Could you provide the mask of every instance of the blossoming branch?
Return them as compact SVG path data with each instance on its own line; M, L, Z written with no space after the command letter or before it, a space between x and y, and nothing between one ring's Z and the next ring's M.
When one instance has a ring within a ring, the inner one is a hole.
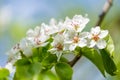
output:
M21 75L18 69L20 68L19 65L25 66L23 63L27 65L26 62L20 62L24 59L30 64L28 65L36 64L42 67L38 73L36 73L34 74L43 73L41 72L50 69L52 72L52 68L55 67L56 72L60 79L66 80L65 78L66 78L64 74L64 72L62 76L62 72L58 72L62 69L64 70L64 68L67 67L67 68L69 72L67 73L66 71L65 74L66 74L70 75L67 80L70 80L72 78L72 74L73 72L71 68L67 63L69 63L62 60L64 56L62 55L71 53L75 55L83 55L88 58L91 62L93 62L103 75L105 76L105 70L108 74L115 75L116 70L117 70L115 65L111 57L113 56L114 50L114 46L111 38L108 32L108 30L101 30L99 26L93 27L88 32L84 29L89 21L90 21L89 18L85 17L81 15L76 15L71 19L67 17L66 17L65 21L61 22L63 21L58 22L54 19L51 19L49 24L42 23L41 25L36 27L33 29L29 29L26 34L26 35L27 36L22 39L7 53L9 57L8 58L8 62L5 67L6 68L8 69L10 73L15 73L15 75L19 74L17 77L20 75ZM64 66L66 67L61 67L59 66ZM95 60L98 59L98 61ZM109 59L110 63L108 61Z

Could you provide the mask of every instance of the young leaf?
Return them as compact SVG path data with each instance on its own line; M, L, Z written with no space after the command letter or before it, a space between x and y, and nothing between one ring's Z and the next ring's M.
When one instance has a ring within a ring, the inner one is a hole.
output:
M101 57L102 55L103 62L106 72L113 76L113 74L114 76L117 69L115 64L111 57L110 58L109 54L106 50L102 49L101 51L100 49Z
M53 67L52 66L57 62L57 56L53 54L50 54L46 57L45 57L41 63L42 65L43 66L49 69Z
M46 71L44 72L43 72L38 75L38 79L34 79L37 80L59 80L59 78L51 71Z
M69 62L68 59L64 58L66 57L61 56L60 61L61 62L69 63L67 62Z
M42 69L42 67L40 63L38 62L32 63L27 59L26 58L18 60L15 64L16 68L16 71L14 76L14 80L17 80L15 79L20 80L32 80L33 76L40 73Z
M90 48L86 48L86 47L81 50L81 51L84 56L89 59L92 63L96 65L96 66L100 71L103 75L104 77L105 75L104 68L102 59L98 52L94 49Z
M107 39L106 37L107 41L107 44L106 49L109 53L109 54L112 58L114 54L114 44L112 39L110 35L108 35Z
M3 79L1 80L6 80L8 79L4 79L7 78L9 75L9 71L8 70L4 68L0 68L0 80Z
M72 68L70 67L71 66L66 63L65 63L60 62L56 64L55 69L57 74L60 78L62 80L71 80L73 72Z

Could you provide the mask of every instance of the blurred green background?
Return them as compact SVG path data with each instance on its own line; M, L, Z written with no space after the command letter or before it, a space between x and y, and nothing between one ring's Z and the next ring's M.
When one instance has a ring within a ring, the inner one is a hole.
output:
M48 23L51 18L55 18L57 20L65 19L66 15L67 16L71 18L76 14L81 14L83 15L88 14L89 19L90 17L90 21L87 26L86 29L88 29L88 30L95 25L99 17L99 15L102 11L103 6L106 0L0 0L0 66L4 66L6 62L7 58L6 54L5 53L16 43L22 38L26 35L26 31L30 28L35 28L33 27L38 26L43 22ZM113 5L108 13L105 18L102 24L102 28L104 29L108 29L114 41L115 46L115 50L116 54L114 56L115 63L117 64L118 70L120 70L120 0L113 0ZM74 71L73 80L120 80L120 72L118 72L118 75L114 77L110 77L108 74L108 78L105 79L98 70L90 61L83 57L74 67Z

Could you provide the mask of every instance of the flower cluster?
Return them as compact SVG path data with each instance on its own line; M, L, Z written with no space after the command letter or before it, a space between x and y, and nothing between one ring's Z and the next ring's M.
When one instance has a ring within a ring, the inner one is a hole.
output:
M24 38L18 43L8 52L9 56L9 61L7 67L11 64L10 63L14 64L16 61L17 60L21 58L20 53L22 52L26 57L32 56L32 48L44 47L45 46L49 43L50 43L51 47L48 51L52 53L52 54L56 54L56 55L58 58L59 61L61 54L62 56L63 51L73 51L77 48L76 47L84 48L82 47L87 47L92 48L97 47L98 49L102 49L106 47L106 41L103 39L108 35L108 31L106 30L101 30L99 26L94 27L96 28L91 28L90 32L83 31L89 21L89 19L80 15L76 15L71 19L67 17L64 22L56 22L56 20L52 18L49 24L50 25L43 23L39 26L38 26L33 30L34 29L29 29L26 34L26 37ZM52 38L52 42L49 42L49 39Z

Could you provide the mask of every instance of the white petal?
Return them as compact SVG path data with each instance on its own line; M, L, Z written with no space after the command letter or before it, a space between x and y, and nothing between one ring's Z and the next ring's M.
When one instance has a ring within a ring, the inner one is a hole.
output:
M40 27L38 25L36 28L35 26L34 33L35 37L36 36L40 35L41 31L40 33Z
M100 34L99 35L100 38L103 38L107 36L108 34L108 30L102 30Z
M77 44L71 44L69 48L70 51L76 50L75 49L77 46Z
M63 43L64 39L64 36L60 34L58 34L54 37L54 41L52 42L59 43Z
M26 34L29 38L30 37L34 35L34 31L31 29L29 29Z
M77 32L80 32L85 28L86 24L85 25L83 21L81 24L80 22Z
M69 50L69 48L70 44L64 44L63 50Z
M38 27L37 25L34 30L35 32L39 33L40 29L39 25Z
M20 43L19 47L23 50L24 49L28 46L27 43L26 39L25 38L21 40Z
M95 35L98 35L100 32L100 27L98 26L94 28L91 28L91 33Z
M42 42L44 42L50 37L44 34L40 34L42 35L37 39L41 41Z
M104 40L99 40L97 43L97 47L100 49L102 49L106 47L106 41Z
M8 62L5 66L5 68L9 70L11 74L12 73L15 72L15 67L13 67L13 64L9 62L9 64Z
M89 34L88 32L84 32L80 33L80 38L87 38Z
M49 23L51 25L56 25L57 23L57 21L53 18L52 18Z
M83 39L81 39L78 44L79 47L85 47L87 44L87 40Z
M69 44L73 43L73 41L64 41L64 44Z
M88 35L88 39L92 39L93 36L90 32Z
M95 46L96 44L97 43L93 40L91 40L89 45L87 45L91 48Z

